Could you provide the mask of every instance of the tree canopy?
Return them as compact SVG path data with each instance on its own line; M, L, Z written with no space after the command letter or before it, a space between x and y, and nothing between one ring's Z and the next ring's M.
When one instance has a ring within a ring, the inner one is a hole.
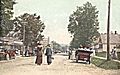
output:
M96 6L91 6L93 5L89 2L86 3L82 5L84 6L77 7L77 10L73 12L74 13L70 15L69 18L68 32L71 33L71 34L73 38L70 44L70 47L77 48L81 45L84 46L89 46L94 43L94 42L99 35L98 29L99 29L98 14L98 12Z
M62 51L62 46L60 44L55 41L51 41L53 48L54 53L55 52L60 51Z
M13 17L13 10L12 12L13 8L13 5L16 4L15 0L0 0L0 36L3 36L1 35L5 36L10 30L11 28L12 30L13 25L12 27L12 22L11 18Z
M17 17L13 20L14 24L12 25L14 26L11 32L9 32L8 36L17 37L19 37L19 39L23 40L23 41L26 46L31 45L32 42L35 42L39 40L42 40L43 35L41 35L41 34L45 28L45 27L44 23L40 20L40 16L35 15L37 14L32 14L24 13L24 14Z

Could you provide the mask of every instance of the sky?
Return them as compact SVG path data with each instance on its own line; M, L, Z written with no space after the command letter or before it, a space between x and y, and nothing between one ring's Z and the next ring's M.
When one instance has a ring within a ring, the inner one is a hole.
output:
M94 6L96 6L96 7L99 12L98 16L99 15L98 19L100 23L99 26L100 27L99 32L102 33L106 33L107 31L107 20L108 0L20 0L16 0L17 4L14 7L14 17L16 17L25 13L29 13L32 14L36 13L36 14L41 16L41 20L44 22L46 27L43 33L42 34L46 36L44 37L50 37L50 41L55 41L61 44L69 44L72 38L69 36L71 36L68 32L67 27L69 23L69 16L74 12L72 11L76 11L76 7L78 6L82 6L88 1ZM118 0L112 0L111 3L111 16L110 31L115 32L113 31L118 31L116 32L120 33L120 19L119 15L120 11L120 1Z

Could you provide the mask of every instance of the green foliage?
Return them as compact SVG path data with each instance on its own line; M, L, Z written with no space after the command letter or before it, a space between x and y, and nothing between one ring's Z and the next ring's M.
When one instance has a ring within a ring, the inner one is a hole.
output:
M0 24L0 36L2 36L2 28Z
M51 42L53 46L53 50L54 52L59 51L61 51L62 48L60 44L54 41Z
M89 46L94 43L94 41L98 38L99 34L98 30L99 28L99 23L97 17L98 19L98 11L95 10L97 10L95 6L92 6L92 4L88 2L86 4L82 4L84 5L80 7L77 7L77 10L72 13L74 14L71 14L69 18L69 22L70 22L68 26L68 30L73 36L73 41L72 39L70 46L71 44L71 47L77 48L81 45L85 46Z
M13 31L14 29L14 34L13 34L9 36L20 37L18 38L22 40L23 39L24 43L26 46L31 45L32 42L35 42L39 40L39 41L42 40L43 35L41 35L41 34L45 28L45 27L44 23L40 20L40 16L37 16L34 14L35 15L31 14L25 13L24 14L19 16L14 19L14 26ZM24 36L25 38L22 37Z
M104 52L96 52L96 56L102 57L106 57L106 52L102 51Z
M1 7L0 5L1 11L0 9L1 13L1 18L0 16L1 20L0 19L1 23L1 27L2 27L0 31L2 32L0 33L2 37L2 34L4 36L10 31L13 26L11 25L13 25L11 20L10 20L13 16L13 11L12 13L13 7L13 5L16 4L15 0L1 0L1 5L0 3Z
M95 66L106 69L120 69L120 63L119 62L111 61L113 60L109 61L97 58L94 58L94 56L91 60L91 61Z

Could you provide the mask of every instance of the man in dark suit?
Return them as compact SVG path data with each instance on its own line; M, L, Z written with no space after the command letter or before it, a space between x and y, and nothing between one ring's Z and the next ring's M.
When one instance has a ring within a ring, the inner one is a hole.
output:
M47 62L49 66L52 62L52 51L50 47L50 43L49 45L48 43L45 55L47 56Z

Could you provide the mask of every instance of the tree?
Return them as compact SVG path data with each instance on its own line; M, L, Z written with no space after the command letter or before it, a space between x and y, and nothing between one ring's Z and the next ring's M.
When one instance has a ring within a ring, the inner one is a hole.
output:
M78 48L80 45L85 46L89 46L94 43L95 40L99 37L99 33L98 31L99 27L98 16L98 12L96 6L92 6L92 4L88 2L86 4L82 4L84 5L80 7L77 7L77 10L70 15L69 18L68 32L72 34L73 38L70 44L71 46L69 47Z
M12 22L11 18L13 17L13 11L12 13L13 8L13 5L16 4L15 0L0 0L0 36L4 35L2 36L4 36L9 32L12 27Z
M13 31L12 31L7 35L10 36L15 37L19 37L19 39L23 40L25 46L29 46L33 43L36 43L36 41L41 40L42 40L43 35L41 35L41 34L45 28L45 27L44 23L40 20L40 16L36 16L34 13L34 15L32 14L24 13L24 14L19 16L14 19L14 24Z
M62 48L60 44L54 41L51 41L53 47L53 51L56 52L61 51Z

